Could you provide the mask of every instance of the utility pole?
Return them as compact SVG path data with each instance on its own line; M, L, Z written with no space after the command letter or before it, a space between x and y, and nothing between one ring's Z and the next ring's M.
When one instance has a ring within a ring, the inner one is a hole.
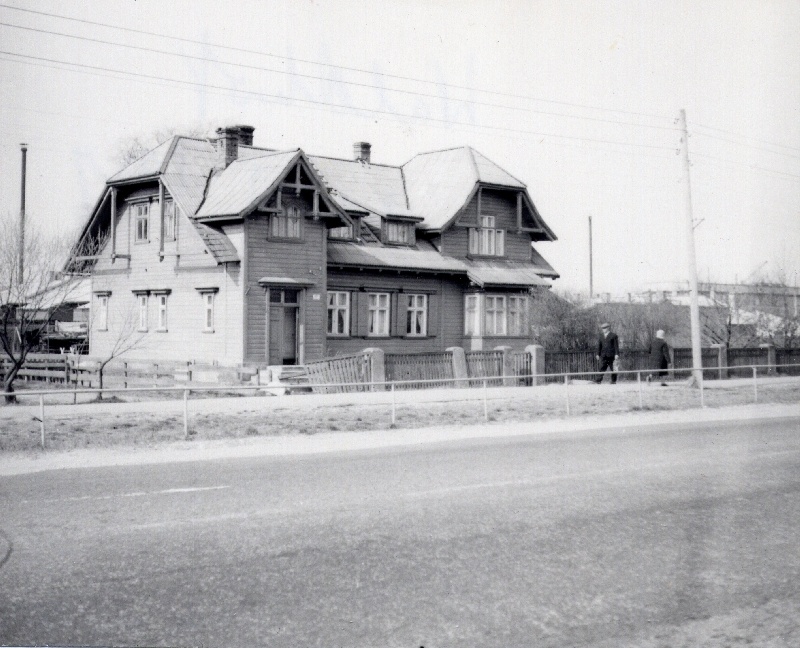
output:
M701 386L703 377L699 309L698 286L694 230L695 226L693 215L690 176L690 166L688 144L688 132L685 109L681 109L679 121L682 132L681 147L685 170L685 221L688 269L690 290L690 312L692 351L693 381L696 386Z
M18 251L18 284L21 289L24 278L24 261L25 239L26 181L26 166L27 144L21 143L21 198L20 221L20 230L18 242L19 246Z
M590 214L588 217L589 251L589 292L590 302L593 297L593 262L592 239L592 217Z

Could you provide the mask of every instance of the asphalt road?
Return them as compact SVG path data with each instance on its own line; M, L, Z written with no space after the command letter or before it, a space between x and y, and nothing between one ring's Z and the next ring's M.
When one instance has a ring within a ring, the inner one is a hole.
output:
M585 646L679 645L653 642L689 636L688 645L700 645L699 634L708 634L710 646L749 640L764 646L763 633L772 633L771 646L800 646L796 617L800 610L800 418L739 422L446 442L424 446L289 457L266 457L140 466L60 470L0 478L0 564L0 644L299 646Z

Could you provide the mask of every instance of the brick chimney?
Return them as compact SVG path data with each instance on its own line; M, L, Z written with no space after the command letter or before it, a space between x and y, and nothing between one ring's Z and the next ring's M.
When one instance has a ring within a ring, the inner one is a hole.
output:
M238 158L238 150L240 145L252 146L254 127L245 125L236 125L216 129L217 138L216 143L217 157L216 168L221 170L226 168L234 161Z
M371 151L371 144L367 142L357 142L353 144L354 160L367 163L370 163Z

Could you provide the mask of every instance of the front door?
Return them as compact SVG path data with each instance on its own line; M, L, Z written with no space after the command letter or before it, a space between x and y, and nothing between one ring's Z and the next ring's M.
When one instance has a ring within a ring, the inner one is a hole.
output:
M270 288L269 305L269 330L268 361L269 365L293 365L297 363L298 355L298 334L299 290L291 289Z

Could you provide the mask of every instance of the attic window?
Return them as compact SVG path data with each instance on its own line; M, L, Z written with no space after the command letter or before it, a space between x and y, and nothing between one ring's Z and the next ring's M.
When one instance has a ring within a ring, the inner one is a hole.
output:
M147 242L149 239L149 203L137 203L132 206L132 209L134 214L135 228L135 242Z
M345 240L352 240L354 237L354 230L353 225L346 225L348 226L333 228L329 229L328 235L330 239Z
M469 252L472 255L487 256L505 256L505 229L495 229L496 222L494 216L480 216L479 221L479 227L469 229Z
M289 205L284 208L282 213L275 214L271 217L270 228L270 236L273 238L298 239L301 237L301 215L300 208L296 205Z
M414 224L410 223L385 221L383 226L384 234L384 242L389 244L410 246L415 244Z

